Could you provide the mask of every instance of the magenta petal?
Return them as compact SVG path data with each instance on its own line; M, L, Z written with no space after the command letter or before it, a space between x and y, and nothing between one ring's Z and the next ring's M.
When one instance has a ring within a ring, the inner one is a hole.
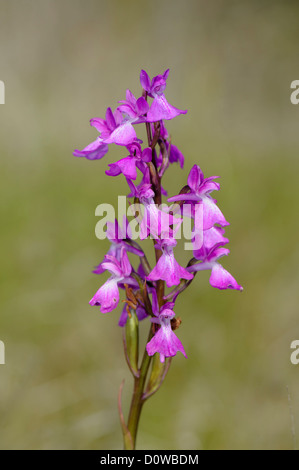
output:
M127 197L137 197L138 190L137 189L133 182L129 179L127 178L126 180L128 184L129 188L131 192L129 196Z
M137 176L136 163L136 159L129 156L118 161L117 164L119 168L126 178L134 180L136 180Z
M121 284L123 287L124 289L124 285L127 284L130 286L132 286L132 288L137 289L139 288L139 284L138 283L134 278L130 277L126 277L122 279L120 283L119 281L119 285Z
M208 197L204 197L203 199L202 197L203 207L203 230L207 230L214 226L215 224L219 224L223 227L229 225L221 211L218 207L213 201L213 200Z
M112 131L115 129L116 126L116 123L114 115L110 107L106 109L106 117L105 115L107 125L111 132Z
M90 121L90 125L94 127L100 132L107 132L107 125L105 120L100 118L92 118Z
M131 104L126 103L124 104L120 104L122 105L118 106L118 110L125 114L126 114L131 118L136 118L136 113Z
M170 229L169 228L173 221L173 217L169 213L159 210L153 202L148 204L144 203L144 212L141 224L142 229L145 227L150 230L150 232L153 238L157 238L162 232L169 233ZM146 233L142 231L142 234ZM143 240L143 234L141 238ZM151 198L151 192L150 195Z
M195 246L194 255L195 259L203 260L211 251L213 249L219 246L225 245L225 244L229 243L229 239L224 237L224 229L219 227L212 227L212 228L203 232L202 246L197 250Z
M188 185L195 193L202 182L204 178L203 172L202 171L198 165L194 165L191 170L188 177Z
M121 251L121 266L124 277L128 277L131 273L132 269L128 256L124 247L123 247Z
M153 356L155 353L159 353L161 362L164 362L165 358L175 356L178 351L182 352L183 355L187 358L184 348L181 342L172 330L170 324L169 327L162 325L155 335L146 346L146 349L149 356Z
M211 193L211 192L216 190L217 192L220 188L220 184L213 181L208 181L206 180L199 189L197 193L200 195L204 196L205 195Z
M102 263L100 263L92 272L95 274L101 274L105 272L105 270L102 266Z
M221 257L226 256L230 253L230 250L228 248L220 247L222 246L217 246L209 253L208 257L208 261L213 262L214 262L220 259Z
M114 222L109 221L107 222L107 226L106 235L107 237L110 241L117 242L121 234L121 229L118 223L118 221L116 218Z
M162 95L166 88L166 81L163 76L164 75L158 75L154 77L153 78L151 84L151 95L154 97Z
M148 147L144 149L142 153L142 161L147 162L153 161L152 160L152 149L149 147Z
M168 120L172 119L181 114L186 114L187 110L183 111L176 108L169 104L165 98L164 94L155 96L155 98L147 115L147 122L155 122L164 119Z
M170 150L169 161L171 163L179 162L181 168L185 167L184 166L184 156L182 153L175 145L171 144Z
M193 275L184 268L182 267L176 262L177 264L177 271L180 278L180 279L184 279L189 280L193 279Z
M133 142L136 138L136 133L132 125L129 121L125 121L125 122L115 129L111 134L109 138L105 139L106 144L107 143L114 143L118 145L127 145Z
M205 270L210 270L212 266L213 265L209 262L201 262L192 265L187 268L188 272L197 272Z
M113 310L117 307L119 300L119 293L118 289L117 282L114 278L110 278L97 292L94 296L90 301L90 305L95 306L101 305L100 309L102 313L107 313Z
M166 81L169 75L170 69L167 69L163 74L162 76L165 81Z
M95 160L103 158L103 156L107 153L109 148L108 145L101 140L97 139L86 147L81 151L76 149L73 153L74 156L79 157L84 157L90 160Z
M140 240L145 240L149 235L149 230L147 222L147 218L146 214L145 214L141 221L141 222L139 226L140 232Z
M151 87L151 84L150 79L146 71L142 70L141 69L140 76L140 81L141 85L145 91L149 92Z
M138 249L133 247L128 244L124 245L126 246L126 251L136 255L140 257L143 257L144 256L144 252Z
M153 356L156 352L160 353L160 349L162 349L161 344L162 343L163 345L163 336L161 334L161 329L160 329L151 340L150 340L148 344L147 342L146 349L149 356Z
M168 255L163 254L159 260L158 261L156 265L152 270L150 274L147 276L147 280L151 281L155 281L160 279L164 281L167 274L165 271L165 266L167 266L168 265L166 257Z
M136 103L136 99L132 92L128 89L126 91L126 101L127 101L133 105L134 107Z
M145 309L142 305L139 305L136 310L136 314L139 321L141 321L146 318L148 317L148 315Z
M122 272L120 264L118 263L116 259L115 260L114 262L110 261L103 261L101 264L101 265L104 270L108 270L110 272L114 275L118 277L122 277ZM105 258L107 259L107 254Z
M146 114L148 112L149 106L147 102L144 97L141 97L137 100L136 105L136 110L139 116Z
M113 164L109 164L110 169L105 171L106 175L111 176L115 176L113 177L120 175L122 173L117 163L111 163Z
M145 162L138 160L136 162L136 166L140 171L143 175L145 173L148 167L147 166Z
M159 305L157 293L156 289L153 289L152 294L152 308L154 315L159 316Z
M210 278L210 284L214 287L222 290L225 289L230 289L243 290L242 286L240 286L231 274L223 268L220 264L216 263L213 264L211 275Z
M179 284L181 279L191 280L194 276L184 268L180 266L176 260L172 251L171 250L169 254L164 252L158 261L155 267L147 277L148 281L155 281L160 279L165 281L168 288Z
M126 325L127 320L128 316L127 309L127 304L125 303L123 308L119 319L118 326L123 327Z
M115 120L116 126L114 127L118 127L123 121L123 117L121 111L117 108L116 108L113 114ZM112 130L114 130L113 128Z

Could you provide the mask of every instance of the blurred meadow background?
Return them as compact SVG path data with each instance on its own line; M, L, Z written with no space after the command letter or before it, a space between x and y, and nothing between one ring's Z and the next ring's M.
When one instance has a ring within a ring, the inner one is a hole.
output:
M119 311L104 315L87 303L103 281L91 271L107 251L108 242L95 239L95 207L102 202L116 203L118 194L128 194L124 179L104 176L109 163L125 155L115 146L103 160L92 162L72 156L72 150L85 147L98 133L88 125L90 117L104 116L105 109L124 97L126 87L139 94L139 70L144 67L152 77L170 67L167 91L169 103L189 111L169 123L173 143L181 149L186 158L184 172L173 164L165 179L171 195L184 185L192 164L199 163L206 176L221 175L221 189L216 199L231 225L227 230L232 254L222 263L244 287L244 292L219 291L209 286L207 273L199 274L191 288L178 300L176 311L183 321L178 333L189 357L176 356L162 390L144 406L137 446L142 449L291 449L299 446L299 368L290 363L290 343L299 337L299 255L298 236L299 108L290 103L290 83L299 78L298 45L298 2L200 0L122 1L84 0L0 0L0 78L6 85L6 104L0 106L1 198L0 338L6 345L6 365L0 366L0 445L2 449L116 449L123 448L116 405L120 382L126 379L122 403L126 414L133 385L122 352L121 330L117 326ZM298 429L292 433L293 419Z

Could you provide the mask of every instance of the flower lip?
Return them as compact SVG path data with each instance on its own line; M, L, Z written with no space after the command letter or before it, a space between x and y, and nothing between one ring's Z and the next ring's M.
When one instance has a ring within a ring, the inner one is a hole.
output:
M155 323L157 323L161 326L147 345L146 348L148 355L151 356L156 353L160 353L160 361L161 363L165 362L165 358L171 357L175 356L178 351L182 352L183 356L187 357L183 345L179 339L172 330L171 323L172 318L174 318L175 314L172 310L163 306L161 312L157 318L151 320Z

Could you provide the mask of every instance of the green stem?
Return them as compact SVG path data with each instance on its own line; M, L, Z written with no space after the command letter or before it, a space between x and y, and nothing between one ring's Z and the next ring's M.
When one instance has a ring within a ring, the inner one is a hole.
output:
M147 376L149 369L152 357L148 355L146 350L145 350L140 370L139 376L134 378L134 389L132 398L127 427L132 439L133 447L133 451L136 447L136 441L138 426L143 405L145 401L143 397ZM150 341L153 335L151 325L148 341ZM125 441L125 450L129 450L126 443Z

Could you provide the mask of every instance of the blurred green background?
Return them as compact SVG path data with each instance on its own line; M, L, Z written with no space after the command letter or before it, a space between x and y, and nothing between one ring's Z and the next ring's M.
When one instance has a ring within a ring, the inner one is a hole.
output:
M118 193L127 194L125 181L103 175L109 162L126 155L114 147L103 161L92 162L72 157L73 148L82 148L98 135L89 125L90 117L103 116L106 108L124 97L126 87L139 94L139 71L144 67L152 77L171 67L166 96L170 103L189 112L168 123L173 142L182 150L187 161L183 172L173 165L164 182L172 195L185 184L190 167L197 162L207 175L221 175L222 189L217 197L220 206L231 225L228 229L231 253L223 264L245 288L243 293L215 290L208 284L208 273L200 274L190 289L177 302L176 312L184 320L178 334L190 358L177 355L162 390L146 404L141 421L138 448L152 449L291 449L299 445L299 366L290 365L290 342L299 338L298 157L298 108L290 103L290 82L299 78L298 45L299 2L199 0L106 1L98 0L0 0L0 78L6 84L6 104L0 106L1 200L0 338L6 345L6 366L0 366L0 446L4 449L120 449L122 445L116 406L119 383L125 377L124 408L126 413L133 384L123 357L118 311L104 316L87 303L103 281L91 272L109 246L95 238L95 207L102 202L116 203ZM297 424L296 434L292 437L292 418Z

